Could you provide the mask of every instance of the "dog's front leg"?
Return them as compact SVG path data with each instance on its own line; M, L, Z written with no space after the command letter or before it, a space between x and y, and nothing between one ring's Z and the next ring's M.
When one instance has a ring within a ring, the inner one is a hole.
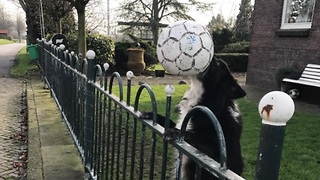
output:
M148 119L152 120L153 118L153 112L142 112L140 116L141 119ZM157 123L163 127L165 127L165 119L167 119L163 116L159 114L157 114ZM169 123L169 128L174 128L176 126L176 122L175 124L170 118Z

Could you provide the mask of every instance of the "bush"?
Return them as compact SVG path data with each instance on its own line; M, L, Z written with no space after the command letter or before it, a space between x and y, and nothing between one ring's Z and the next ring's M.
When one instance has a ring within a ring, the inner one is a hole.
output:
M215 54L216 57L221 59L227 63L231 72L247 72L248 56L248 54L244 53L222 53L218 54Z
M276 71L274 77L274 79L277 85L277 87L280 91L281 87L281 84L283 79L286 78L295 79L299 79L299 76L300 78L302 72L293 68L294 67L289 66L285 66L283 67L279 67Z
M4 35L0 35L0 39L5 39L11 41L14 39L10 36Z
M101 65L106 62L110 64L111 69L115 64L114 58L115 45L113 40L109 37L99 34L88 34L86 38L87 44L87 49L90 50L90 49L95 51L97 63L101 64ZM78 45L77 34L70 34L66 36L69 41L69 51L72 51L77 52L78 48Z
M224 47L221 52L222 53L249 53L249 44L250 46L249 42L245 41L241 41L243 42L238 42L229 44Z
M114 55L115 62L115 66L117 71L121 71L120 70L125 72L128 71L127 66L128 56L126 50L131 47L132 43L126 42L116 42L115 45L115 57Z
M212 37L214 44L214 52L216 53L220 53L226 45L230 43L232 38L233 34L231 30L227 28L222 28L220 29L218 28L212 31Z

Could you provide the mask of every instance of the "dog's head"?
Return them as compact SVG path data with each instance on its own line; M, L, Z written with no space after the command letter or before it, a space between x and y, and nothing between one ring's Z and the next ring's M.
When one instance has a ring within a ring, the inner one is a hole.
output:
M241 87L231 73L229 69L227 64L222 60L214 57L208 68L203 72L198 75L197 78L200 82L201 80L204 89L211 89L216 90L218 89L225 94L228 98L232 99L236 99L244 97L246 93Z
M226 63L223 61L214 57L208 68L203 72L199 74L196 78L192 78L191 86L189 90L185 92L184 96L182 100L175 108L175 112L185 111L181 113L186 113L193 107L198 104L201 100L208 101L215 101L212 103L217 103L219 104L225 102L228 98L229 100L236 99L244 97L246 93L237 82L237 81L233 76L230 71ZM202 93L207 93L210 95L204 97ZM210 98L214 96L214 99Z

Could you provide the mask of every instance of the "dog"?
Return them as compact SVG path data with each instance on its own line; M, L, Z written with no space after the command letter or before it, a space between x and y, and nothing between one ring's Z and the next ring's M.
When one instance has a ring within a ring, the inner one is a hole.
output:
M169 141L177 138L183 120L187 113L194 107L199 105L208 107L216 116L222 128L225 137L227 154L227 168L239 175L241 175L243 168L243 162L241 152L240 140L242 129L242 119L238 108L234 101L236 99L244 97L246 93L237 82L231 73L226 63L222 60L214 57L212 61L206 70L198 75L191 78L191 82L189 90L186 91L180 103L176 106L180 111L180 116L177 125L170 119L170 126L168 130L166 130L164 138ZM217 136L213 125L207 116L202 113L195 113L191 118L187 126L185 139L184 140L199 150L215 160L219 162L220 158L220 154ZM185 156L183 159L182 175L181 176L183 180L192 180L195 178L196 168L196 163ZM206 180L217 179L217 178L203 169L201 179ZM158 124L164 127L165 121L165 117L161 115L157 115ZM152 112L143 112L141 116L145 119L152 118Z

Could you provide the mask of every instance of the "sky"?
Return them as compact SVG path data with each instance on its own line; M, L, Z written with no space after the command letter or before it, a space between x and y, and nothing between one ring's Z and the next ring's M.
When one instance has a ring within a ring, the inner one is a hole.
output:
M223 15L226 20L237 15L239 10L239 5L241 1L242 0L211 0L211 2L215 3L215 4L212 10L204 13L202 14L198 12L194 11L192 11L188 14L193 14L194 19L198 22L204 25L207 25L213 15L218 15L216 14L221 13ZM10 14L13 16L18 12L24 12L16 6L11 2L8 0L0 0L0 4L4 5ZM115 14L111 12L116 9L119 5L119 0L115 1L116 0L110 0L110 4L111 14ZM101 0L103 4L104 7L108 6L107 5L107 0ZM202 1L209 1L207 0L199 0Z
M215 4L212 10L204 13L200 13L194 10L193 10L188 14L192 14L194 19L201 24L206 25L207 25L213 15L215 16L220 13L227 20L230 18L236 17L239 11L239 5L241 1L242 0L200 0L198 1L209 2L215 3ZM110 9L114 9L118 7L119 5L119 0L118 1L110 0ZM107 0L101 0L104 1L104 5L106 6L107 2ZM251 0L253 5L254 0ZM120 1L122 2L124 0Z
M230 18L235 18L239 11L239 5L242 0L197 0L200 1L209 2L214 3L212 10L202 13L192 10L187 14L192 15L195 21L205 26L208 24L212 17L218 14L222 14L226 21ZM119 2L126 1L128 0L110 0L110 20L111 34L117 34L117 22L119 20L116 14L116 10L119 6ZM21 13L25 17L24 11L20 8L15 5L11 2L13 0L0 0L0 5L4 6L6 11L11 15L11 20L15 20L17 13ZM106 17L107 4L107 0L100 0L102 4L98 8L95 12L97 13L97 17L102 16ZM107 20L102 21L92 21L94 28L98 22L99 25L97 30L102 33L107 33ZM173 22L162 22L169 24ZM251 0L253 5L254 0ZM180 0L185 1L187 0Z

